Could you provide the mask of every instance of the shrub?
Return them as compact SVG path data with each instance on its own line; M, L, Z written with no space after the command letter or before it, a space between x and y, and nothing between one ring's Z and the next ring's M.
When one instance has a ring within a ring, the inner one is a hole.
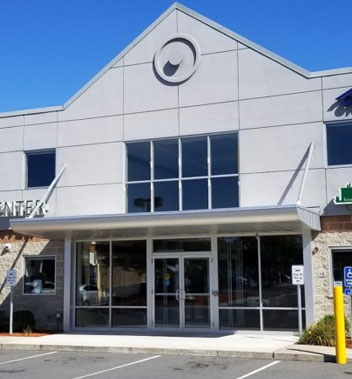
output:
M320 320L305 331L300 338L298 342L300 344L316 345L329 346L335 346L335 334L334 315L326 315ZM350 324L349 320L345 318L345 328L347 334L350 328Z
M23 330L28 329L34 330L35 324L34 316L32 312L27 310L18 310L20 311L15 311L13 315L13 328L14 332L23 332Z

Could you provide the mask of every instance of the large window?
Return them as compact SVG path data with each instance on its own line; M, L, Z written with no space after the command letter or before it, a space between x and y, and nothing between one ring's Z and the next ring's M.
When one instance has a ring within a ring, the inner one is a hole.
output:
M328 165L339 165L352 164L352 151L351 147L352 135L352 123L340 123L338 124L331 124L327 125L327 147Z
M183 138L131 143L127 144L127 204L128 212L148 212L171 211L238 207L238 142L236 133L218 135L190 137Z
M114 327L145 327L147 322L146 283L146 241L99 241L77 243L76 260L76 290L75 323L76 327L88 327L92 328L103 327L107 328Z
M55 177L55 151L50 151L46 150L44 151L30 152L26 154L27 160L27 181L26 179L27 188L40 187L45 187L49 186Z
M55 257L25 257L24 294L55 294Z
M333 278L332 282L337 281L345 282L344 281L344 267L350 266L351 268L352 264L352 249L334 249L332 251L333 273Z
M256 237L224 237L218 238L219 311L220 328L258 329L262 326L264 330L298 330L298 317L297 286L292 286L291 269L292 265L298 265L303 264L302 236L298 235L283 235L281 236L261 236L258 241ZM304 293L302 293L303 304L304 308ZM305 312L303 308L303 321Z

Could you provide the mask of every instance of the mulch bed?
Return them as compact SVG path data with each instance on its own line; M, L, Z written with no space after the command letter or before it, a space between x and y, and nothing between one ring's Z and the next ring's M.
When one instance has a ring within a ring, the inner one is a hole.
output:
M52 333L46 332L39 332L25 333L15 332L11 334L7 332L0 332L0 337L39 337L46 336L54 333L50 332ZM55 334L57 334L56 332Z

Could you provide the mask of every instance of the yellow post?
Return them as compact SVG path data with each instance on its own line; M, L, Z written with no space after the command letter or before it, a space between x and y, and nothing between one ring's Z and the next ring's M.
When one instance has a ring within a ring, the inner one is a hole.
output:
M336 363L341 364L346 364L346 350L345 329L344 312L342 286L334 286L334 303L335 325L335 332L336 354Z

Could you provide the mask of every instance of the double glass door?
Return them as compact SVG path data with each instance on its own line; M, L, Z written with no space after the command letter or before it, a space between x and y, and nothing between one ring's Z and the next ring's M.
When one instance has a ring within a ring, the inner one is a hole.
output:
M205 256L195 256L169 255L166 257L154 258L154 327L188 329L211 328L210 305L209 263L210 258Z

